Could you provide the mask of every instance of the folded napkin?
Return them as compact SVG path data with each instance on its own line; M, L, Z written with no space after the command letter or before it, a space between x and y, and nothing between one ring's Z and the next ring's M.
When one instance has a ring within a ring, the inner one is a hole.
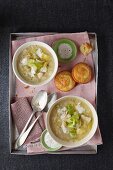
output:
M13 119L19 133L20 134L23 129L29 118L32 113L32 109L30 104L31 98L20 98L15 100L17 100L17 101L11 104L12 114ZM25 142L25 144L27 144L38 139L40 136L42 132L45 128L45 123L44 125L43 117L40 117L39 122L37 120L37 122L34 126L34 127L31 131L28 137ZM30 124L37 118L34 116Z

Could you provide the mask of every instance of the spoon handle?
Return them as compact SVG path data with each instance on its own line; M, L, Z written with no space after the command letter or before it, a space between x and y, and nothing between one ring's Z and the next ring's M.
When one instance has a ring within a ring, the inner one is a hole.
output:
M22 136L26 130L29 124L35 113L35 111L33 111L25 126L17 139L15 143L14 148L17 149L19 147L18 144L19 141Z
M37 118L35 120L29 127L21 137L18 142L18 146L20 146L24 143L30 132L34 126L35 124L42 114L40 111L39 114Z

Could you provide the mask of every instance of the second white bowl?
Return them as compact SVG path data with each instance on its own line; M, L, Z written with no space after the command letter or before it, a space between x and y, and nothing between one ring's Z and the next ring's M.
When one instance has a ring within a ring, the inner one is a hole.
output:
M46 121L46 127L52 138L57 142L63 146L70 147L78 147L85 144L87 142L92 138L96 131L98 124L98 119L96 111L91 103L89 102L85 99L81 97L75 96L73 96L69 95L71 96L66 96L59 99L52 105L47 114ZM93 122L92 127L88 134L85 137L78 141L73 142L67 141L65 141L57 137L54 133L51 128L50 121L51 112L54 107L58 104L60 104L61 101L65 99L66 100L68 101L69 98L76 99L82 100L80 101L83 102L89 107L92 112Z

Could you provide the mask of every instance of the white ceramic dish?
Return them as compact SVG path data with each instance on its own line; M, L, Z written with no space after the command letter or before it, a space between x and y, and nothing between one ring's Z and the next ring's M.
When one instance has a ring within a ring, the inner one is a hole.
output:
M23 83L26 85L31 86L41 86L46 84L50 82L54 77L57 71L58 67L58 60L56 54L52 48L48 45L45 43L37 41L33 41L25 43L18 48L14 54L13 59L12 65L15 76ZM54 70L50 77L44 81L39 84L40 83L34 84L30 83L26 81L26 80L22 78L17 69L17 59L19 55L23 50L29 46L31 45L38 45L48 50L52 56L54 61Z
M87 101L86 99L76 96L67 96L63 97L59 99L52 105L47 114L46 121L46 127L52 138L57 142L63 146L70 147L78 147L84 145L86 143L92 138L96 131L98 124L98 119L96 111L92 105L92 104ZM54 106L62 101L62 100L70 98L70 97L76 99L78 99L87 104L90 109L91 109L93 118L93 123L92 127L90 131L84 138L79 141L75 142L70 142L64 141L55 136L55 135L51 129L50 123L49 123L51 112Z

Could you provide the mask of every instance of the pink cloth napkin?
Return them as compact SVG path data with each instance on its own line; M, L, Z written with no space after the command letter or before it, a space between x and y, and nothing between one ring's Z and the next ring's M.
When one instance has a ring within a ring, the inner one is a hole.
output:
M17 98L15 102L11 104L12 113L13 119L17 128L20 134L23 129L32 112L32 109L30 104L31 100L31 98L25 98L21 97L23 98ZM27 153L42 153L46 152L44 148L41 146L40 141L37 142L42 132L45 128L45 120L46 114L44 111L43 115L36 124L33 129L30 133L26 141L25 140L25 144L27 144ZM95 134L90 141L88 141L86 145L98 145L102 144L102 140L99 128L97 128L97 130ZM60 150L61 151L68 150L71 148L62 147ZM35 119L37 117L34 117L31 122L32 123ZM30 143L33 142L35 143ZM41 124L41 128L40 126Z
M34 143L31 144L31 143L27 145L27 153L31 154L40 153L46 153L47 151L47 149L46 151L42 145L41 144L39 140L38 142ZM83 146L90 145L101 145L102 144L102 140L99 128L98 126L96 133L95 134L90 141L89 141ZM59 152L63 152L63 151L76 149L77 148L72 148L62 147L59 151Z
M27 87L27 89L23 83L21 83L17 78L16 81L16 94L20 97L32 96L39 91L43 89L47 91L49 93L54 92L54 91L58 93L58 97L61 97L66 95L70 95L72 94L86 98L89 101L94 105L95 105L95 77L93 77L92 81L86 84L80 84L78 85L70 91L68 92L62 92L60 91L55 87L54 80L53 80L49 83L48 84L41 87L35 87L37 88L31 87ZM64 34L47 35L43 36L35 37L12 41L12 55L13 55L17 48L24 43L27 42L36 40L44 42L50 45L51 46L54 41L61 38L68 38L74 41L77 45L79 47L82 43L87 42L89 42L89 38L87 32L82 32L84 33L74 33L68 34L70 33ZM75 60L68 64L59 64L59 68L58 71L67 70L71 70L76 63L83 62L84 60L84 58L82 54L80 52L78 47L78 53L76 60ZM92 54L89 54L85 62L89 64L93 69L94 67L94 62L93 64Z
M20 134L28 120L32 112L32 109L30 104L31 98L19 98L18 100L11 104L12 114L13 119L19 133ZM43 120L44 120L42 116L39 120L39 122L37 122L32 130L29 135L25 142L25 144L27 144L38 139L40 136L42 132L45 128L45 125ZM37 118L34 116L30 124Z
M67 95L76 95L82 97L86 99L90 102L95 106L95 90L96 92L95 85L95 75L90 83L84 84L80 84L78 85L70 91L68 92L62 92L60 91L55 87L54 80L53 80L49 83L48 84L41 87L32 87L26 86L23 84L17 79L16 80L16 96L19 97L34 96L38 91L42 90L46 90L48 93L57 92L58 96L58 98ZM59 64L59 67L58 72L63 70L67 70L71 71L74 65L80 62L82 62L84 61L84 57L83 56L80 52L79 50L79 46L83 43L88 42L90 42L87 32L82 32L84 33L68 33L49 35L39 36L35 37L12 41L12 57L13 55L19 46L26 42L33 41L41 41L46 43L51 46L54 41L61 38L68 38L74 41L78 47L78 54L76 60L73 61L69 64L68 65L64 64ZM88 142L90 145L97 144L101 144L102 142L101 134L100 133L99 128L96 133L92 139ZM42 152L43 150L43 149L40 145L40 143L37 143L37 147L33 147L33 145L36 146L35 144L29 144L27 148L27 152L30 153L37 152ZM89 54L85 62L91 66L94 71L94 65L92 57L92 54Z

